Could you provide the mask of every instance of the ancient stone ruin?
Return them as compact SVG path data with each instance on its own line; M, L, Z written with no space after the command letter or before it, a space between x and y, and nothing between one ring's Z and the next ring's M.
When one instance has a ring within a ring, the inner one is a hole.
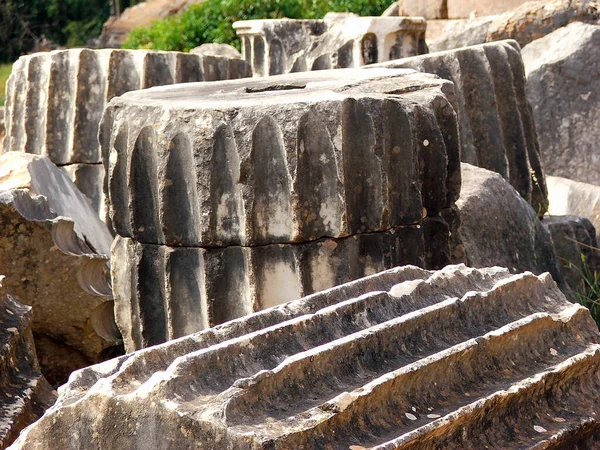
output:
M437 448L482 448L491 442L499 448L516 448L521 441L533 445L550 441L563 448L572 448L575 443L595 442L600 345L598 330L585 308L568 302L549 276L511 275L506 269L472 269L454 265L434 274L411 266L386 272L281 306L203 332L79 372L62 391L58 402L32 427L20 436L14 449L46 449L48 445L84 448L145 448L159 441L162 448L235 449L250 448L364 448L387 449Z
M388 62L376 67L403 67L435 74L454 83L456 96L452 100L459 117L462 161L499 173L528 201L541 218L548 209L547 193L534 120L526 97L524 71L518 45L513 41L504 41Z
M425 41L426 21L418 17L360 17L353 14L338 14L330 13L321 20L303 20L281 19L238 21L233 25L243 42L243 55L252 68L254 76L276 75L294 72L340 68L352 68L375 63L427 53Z
M144 347L385 269L408 263L434 268L441 267L451 260L449 230L454 226L451 210L460 188L458 133L455 113L444 92L452 92L451 83L409 70L357 70L295 74L260 80L168 87L128 94L112 101L106 109L100 135L106 162L110 161L108 193L112 223L119 237L113 248L112 284L117 301L117 318L128 349ZM154 280L154 285L140 284L137 279Z
M33 307L32 326L38 355L43 372L52 383L64 382L72 371L99 361L99 355L104 349L120 339L120 334L114 325L112 294L110 287L108 261L112 237L104 224L97 216L84 196L60 169L54 166L48 158L17 152L11 152L0 156L0 265L5 275L4 286L22 302Z
M167 84L228 79L245 77L251 74L245 62L240 58L209 57L176 52L160 52L140 50L106 50L72 49L21 57L15 64L7 85L6 106L6 137L4 141L4 151L16 151L47 155L56 165L61 166L81 190L92 200L95 209L104 219L105 206L102 196L102 182L104 174L97 136L99 122L105 105L114 97L129 91Z
M600 6L589 0L552 0L528 3L494 17L524 1L403 0L390 7L383 18L330 13L322 20L255 20L236 23L244 56L228 44L206 43L190 53L77 49L24 56L16 62L8 84L4 152L0 157L0 273L6 276L0 289L0 449L97 449L451 449L502 448L591 449L599 446L600 308L598 304L600 261L595 225L600 224L600 187L550 176L547 190L542 156L560 152L561 163L593 175L595 123L594 41L599 24L565 24L600 19ZM518 39L456 49L464 43L494 40L496 35ZM426 54L432 37L446 52Z
M20 303L11 296L3 285L4 276L0 276L0 432L0 449L5 448L15 440L21 430L39 418L55 401L56 394L40 372L35 350L31 324L32 318L31 308Z

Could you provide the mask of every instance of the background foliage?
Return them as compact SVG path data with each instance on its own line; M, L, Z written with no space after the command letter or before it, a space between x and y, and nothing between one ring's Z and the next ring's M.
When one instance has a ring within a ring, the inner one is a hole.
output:
M36 41L45 38L61 46L75 47L85 45L89 39L99 36L104 22L108 19L110 12L110 0L0 0L0 63L14 61L22 54L29 52L34 48ZM123 8L140 0L120 0Z
M240 49L240 43L232 27L232 23L239 20L286 17L291 18L321 18L328 12L353 12L364 16L381 14L394 0L222 0L208 0L203 3L193 5L181 15L169 17L162 21L155 22L151 27L142 27L132 30L122 47L134 49L140 48L160 50L172 50L187 51L201 44L214 42L231 44Z

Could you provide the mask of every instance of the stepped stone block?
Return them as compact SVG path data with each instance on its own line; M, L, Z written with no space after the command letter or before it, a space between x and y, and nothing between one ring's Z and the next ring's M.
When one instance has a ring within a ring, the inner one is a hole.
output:
M427 53L425 41L426 21L420 17L360 17L354 14L344 13L329 13L321 20L303 20L281 19L253 20L235 22L233 26L241 39L244 57L251 66L255 77L306 71L341 68L352 68L374 63Z
M0 266L6 275L5 286L24 303L33 307L33 331L43 372L52 383L64 382L70 371L98 361L98 355L110 342L121 338L110 310L105 304L112 306L108 259L112 237L103 222L98 218L87 200L60 169L54 166L48 158L17 152L10 152L0 157ZM62 348L67 357L56 363L57 348ZM55 361L47 367L44 361Z
M111 50L71 49L23 56L15 63L6 87L6 137L4 141L3 152L17 151L46 155L58 166L74 164L101 164L101 156L98 141L98 127L104 107L114 97L129 91L169 84L199 81L211 81L252 76L250 69L242 58L204 56L175 52L160 52L141 50ZM80 175L85 171L94 179L100 169L96 167L83 168L79 166L68 171L78 180L78 185L90 184L90 180L82 182ZM104 218L103 204L97 198L103 184L94 189L84 189L94 204L98 205L96 210Z
M454 102L459 118L462 161L474 165L497 172L510 182L524 199L528 201L541 218L548 208L547 191L541 163L539 146L532 111L526 97L524 68L518 45L513 41L502 41L388 62L372 67L409 68L434 74L454 82L456 95Z
M309 72L262 79L168 86L128 93L111 101L104 114L100 132L112 223L117 234L147 244L196 247L248 246L310 242L323 237L338 238L365 232L376 232L421 224L425 218L438 217L443 210L452 206L460 191L458 128L455 113L445 93L452 95L452 84L433 76L405 70L348 70Z
M39 418L44 412L55 400L56 394L41 373L38 363L34 346L31 323L32 319L31 308L21 304L12 297L2 285L4 276L0 276L0 449L4 449L15 440L21 430Z
M548 447L574 448L577 443L593 441L600 429L597 418L600 359L600 335L586 308L568 302L548 275L536 276L529 273L510 275L506 269L473 269L452 265L434 274L408 265L245 317L205 331L76 372L60 393L58 401L42 418L22 433L12 448L35 450L52 446L81 448L141 448L252 449L332 448L349 449L483 448L491 443L498 448Z

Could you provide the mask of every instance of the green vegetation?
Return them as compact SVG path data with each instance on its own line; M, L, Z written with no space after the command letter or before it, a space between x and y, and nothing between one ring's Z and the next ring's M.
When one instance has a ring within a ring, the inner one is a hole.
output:
M222 0L207 0L206 2L192 6L179 16L169 17L162 21L154 22L151 27L140 27L133 30L128 36L122 47L134 49L141 48L147 49L187 51L204 43L227 43L240 49L240 42L231 26L233 22L241 20L288 17L310 19L321 18L328 12L353 12L363 16L380 15L394 0Z
M586 259L585 255L582 254L583 269L582 273L585 283L585 287L577 291L577 298L578 302L589 309L592 316L599 328L600 328L600 275L597 271L592 271ZM600 251L600 249L595 249L595 251Z
M11 72L12 64L0 64L0 106L3 106L5 102L5 89L6 83Z
M111 11L111 2L106 0L0 0L0 63L14 61L20 56L34 49L37 42L46 39L58 45L72 47L85 45L89 39L99 36L103 24L108 18ZM120 0L123 8L139 2L141 0Z

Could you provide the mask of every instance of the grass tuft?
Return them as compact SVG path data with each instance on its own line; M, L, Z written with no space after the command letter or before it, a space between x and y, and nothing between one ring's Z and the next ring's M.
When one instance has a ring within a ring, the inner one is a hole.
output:
M0 106L4 106L5 100L5 95L6 83L8 79L12 69L12 64L0 64Z

